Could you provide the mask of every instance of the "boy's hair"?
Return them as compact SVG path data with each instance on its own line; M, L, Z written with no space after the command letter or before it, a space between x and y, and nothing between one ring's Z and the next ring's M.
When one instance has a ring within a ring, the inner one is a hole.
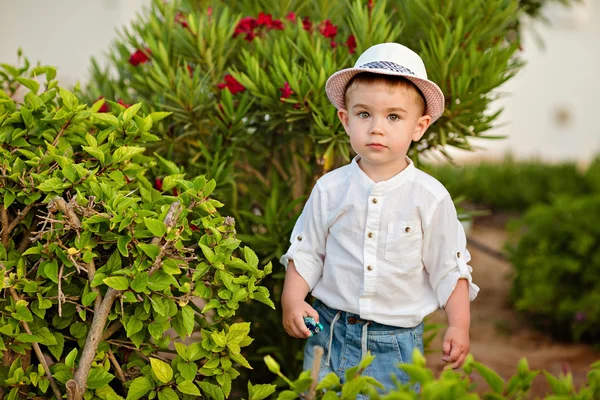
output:
M346 105L347 107L348 99L348 93L353 88L362 85L372 85L376 83L382 83L391 88L403 88L414 92L415 104L419 107L421 116L424 113L426 106L425 98L419 88L409 80L401 76L379 74L367 72L361 72L353 77L347 84L344 96Z

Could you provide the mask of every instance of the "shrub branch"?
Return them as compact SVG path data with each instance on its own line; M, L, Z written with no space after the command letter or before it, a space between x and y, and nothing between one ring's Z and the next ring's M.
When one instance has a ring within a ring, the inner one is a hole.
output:
M32 346L38 359L42 365L48 379L53 392L57 399L62 399L62 395L52 375L48 365L44 356L40 348L38 343L34 342L33 341ZM14 288L10 287L9 290L12 296L15 301L19 301L20 299L16 292ZM21 323L28 335L32 335L32 332L27 323L21 320Z

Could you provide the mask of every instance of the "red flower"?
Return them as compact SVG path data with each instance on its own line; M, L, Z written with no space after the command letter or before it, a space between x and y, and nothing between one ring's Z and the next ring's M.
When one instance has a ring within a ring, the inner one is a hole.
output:
M105 113L110 111L110 109L109 104L105 101L100 108L99 107L98 113ZM100 96L97 100L104 99L104 96Z
M357 45L356 40L354 35L349 35L348 40L347 38L346 46L348 47L349 51L350 54L354 54Z
M213 9L211 8L213 7L208 7L207 10L207 14L209 17L212 16Z
M272 15L270 14L265 14L264 12L260 12L258 18L257 22L259 26L271 26L272 22Z
M337 43L333 40L330 42L331 47L333 48L337 47Z
M282 93L280 99L284 99L288 98L294 93L291 89L288 82L285 82L284 87L280 88L280 89Z
M199 230L198 226L195 225L191 223L189 223L190 230L191 229L194 233L194 231L198 231Z
M281 20L273 20L271 24L270 28L274 30L283 30L284 28L283 24Z
M116 102L119 104L125 107L126 108L128 108L132 105L130 104L125 103L122 99L120 99Z
M258 26L257 21L257 20L251 17L246 17L241 19L235 29L234 34L233 36L236 37L241 34L245 34L252 33L254 29Z
M322 26L321 25L320 32L327 38L333 38L336 36L337 32L337 26L332 24L330 20L326 20Z
M223 89L227 88L232 94L236 94L236 93L245 91L245 87L238 82L233 76L229 74L225 76L225 83L222 83L218 84L219 89Z
M368 0L367 5L369 9L369 10L373 8L373 0Z
M145 63L150 60L149 56L152 52L148 49L146 49L147 54L143 51L139 49L131 55L129 61L130 64L134 66Z
M188 28L189 26L184 14L180 12L176 14L175 18L175 22L181 24L184 28Z
M258 35L254 32L249 32L245 35L244 39L249 42L250 42Z
M188 63L187 68L188 72L190 77L193 77L193 73L194 73L193 69Z
M162 191L163 187L163 180L160 178L155 178L155 181L154 188L159 191Z
M310 31L312 28L312 23L309 19L308 17L305 17L302 22L303 24L303 29L307 31Z
M290 21L294 22L296 19L296 14L294 12L290 12L285 18Z

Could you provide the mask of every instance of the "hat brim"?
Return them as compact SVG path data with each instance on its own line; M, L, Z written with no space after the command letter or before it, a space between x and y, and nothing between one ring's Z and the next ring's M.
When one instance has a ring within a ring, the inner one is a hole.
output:
M345 109L345 94L346 88L350 80L356 75L363 72L375 73L384 75L401 76L409 80L419 88L425 98L426 104L426 108L424 114L430 115L433 123L443 114L445 103L445 99L442 91L435 83L426 79L419 78L413 75L398 72L389 70L368 68L348 68L337 72L330 76L326 83L326 92L328 97L334 106L338 109Z

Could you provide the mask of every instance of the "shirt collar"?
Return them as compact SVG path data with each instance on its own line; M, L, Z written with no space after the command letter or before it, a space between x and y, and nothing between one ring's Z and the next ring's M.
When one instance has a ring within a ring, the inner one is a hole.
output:
M352 174L363 187L369 191L372 195L383 194L412 179L414 176L416 169L411 159L407 156L405 156L408 163L406 168L388 180L375 183L358 165L360 158L357 154L351 162L350 169Z

